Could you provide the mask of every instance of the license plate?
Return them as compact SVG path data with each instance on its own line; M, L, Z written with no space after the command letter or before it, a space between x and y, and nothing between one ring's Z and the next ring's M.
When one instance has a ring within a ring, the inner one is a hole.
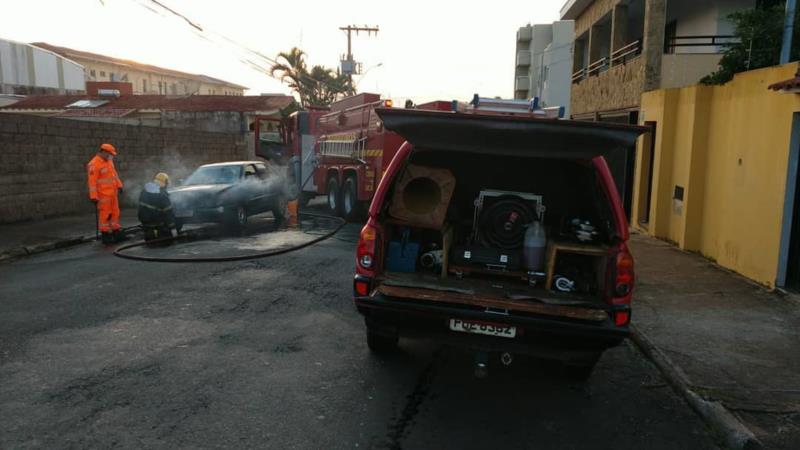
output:
M516 327L498 324L467 321L459 319L450 319L449 326L451 330L455 331L493 336L509 338L514 338L516 335Z
M193 210L177 210L175 216L179 218L193 217L194 212Z

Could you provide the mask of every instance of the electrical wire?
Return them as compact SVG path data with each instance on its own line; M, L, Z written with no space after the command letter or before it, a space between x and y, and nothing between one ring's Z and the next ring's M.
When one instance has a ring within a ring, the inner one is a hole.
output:
M192 20L187 16L168 6L157 0L131 0L146 9L163 17L168 15L157 12L142 1L146 1L156 5L164 10L186 22L192 29L195 35L215 44L222 44L218 41L211 39L209 35L213 35L239 50L263 60L272 65L281 65L276 60L265 55L260 52L249 47L226 36L204 27ZM250 59L240 59L240 61L255 70L265 74L279 81L284 82L284 77L274 75L270 69ZM319 79L313 77L307 74L297 74L306 81L310 81L324 85L338 92L342 90L340 87Z

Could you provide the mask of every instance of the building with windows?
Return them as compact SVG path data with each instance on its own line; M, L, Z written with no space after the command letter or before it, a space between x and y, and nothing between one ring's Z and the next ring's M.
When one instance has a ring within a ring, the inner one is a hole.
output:
M564 106L566 115L569 116L570 104L570 78L572 71L572 49L574 34L574 21L568 20L545 24L528 25L517 30L514 90L514 99L529 99L538 96L543 106Z
M561 9L561 18L575 20L575 45L573 65L571 103L573 117L578 119L601 120L636 123L642 93L660 88L676 88L692 85L716 69L726 45L732 42L733 25L727 19L729 13L756 6L758 0L712 0L699 2L691 0L568 0Z
M85 83L83 73L83 66L58 54L23 43L0 39L0 105L13 103L28 94L79 94L85 92Z
M207 76L187 73L132 61L53 45L41 42L31 44L34 46L62 56L78 63L84 67L84 81L101 82L127 82L133 84L133 94L138 95L211 95L242 96L247 88L239 85Z
M703 77L715 71L727 45L734 42L733 25L727 18L733 12L761 5L765 0L568 0L560 10L561 20L575 20L573 67L571 78L571 117L575 119L617 122L635 124L640 122L642 94L650 91L694 85ZM608 158L628 217L632 219L633 183L635 164L635 147Z

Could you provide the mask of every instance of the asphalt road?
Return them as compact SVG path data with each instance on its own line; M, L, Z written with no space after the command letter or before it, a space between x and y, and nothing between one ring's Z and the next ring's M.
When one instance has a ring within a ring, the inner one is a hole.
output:
M351 303L352 254L359 227L350 224L335 238L297 252L268 259L236 263L172 264L136 262L112 257L110 250L91 244L0 265L0 448L350 448L459 448L610 448L717 448L702 422L666 385L655 369L630 344L608 351L587 384L564 381L553 364L519 357L512 366L493 368L488 380L473 379L470 353L422 341L401 341L402 353L388 357L372 357L366 347L363 323ZM230 251L225 239L220 240L219 251ZM259 246L269 239L259 235Z

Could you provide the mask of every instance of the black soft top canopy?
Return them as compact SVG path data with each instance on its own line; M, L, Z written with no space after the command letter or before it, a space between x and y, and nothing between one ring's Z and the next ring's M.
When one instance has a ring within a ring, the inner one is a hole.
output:
M420 151L431 150L442 150L511 155L570 158L585 158L597 156L605 156L614 151L632 146L640 134L647 131L647 127L606 123L533 118L516 116L506 116L407 109L380 108L376 110L386 128L402 136Z

